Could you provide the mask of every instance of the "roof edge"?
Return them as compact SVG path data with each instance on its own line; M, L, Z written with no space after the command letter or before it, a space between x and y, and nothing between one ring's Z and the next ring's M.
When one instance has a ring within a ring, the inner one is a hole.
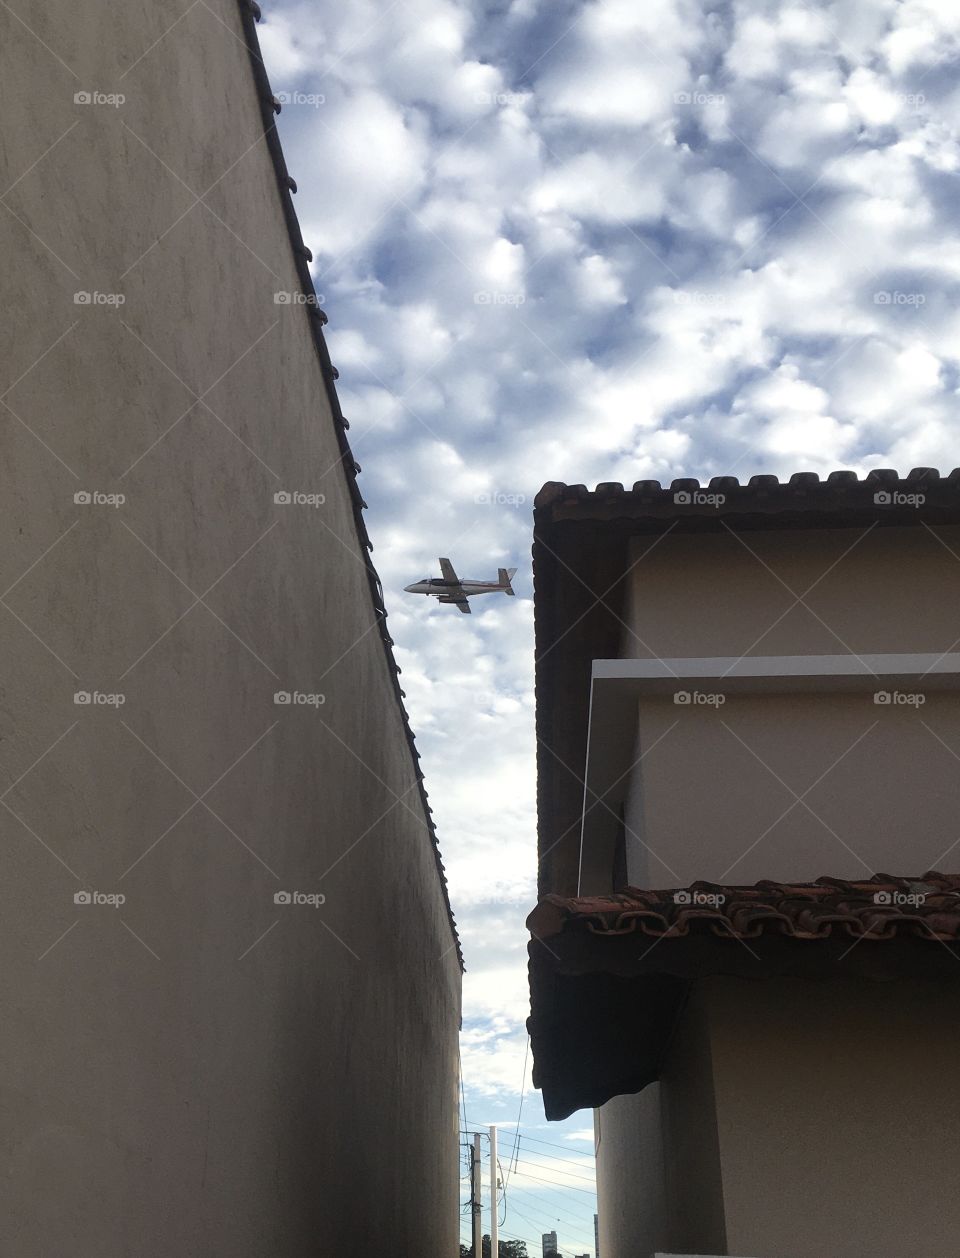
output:
M356 533L362 549L374 613L408 744L444 901L461 972L465 969L461 944L450 900L446 876L415 742L398 677L400 671L393 654L393 643L386 626L387 615L381 582L370 557L372 547L362 514L367 506L358 486L359 465L354 458L346 432L349 425L342 412L335 385L338 373L331 360L322 329L328 320L319 305L309 266L313 255L304 242L292 197L297 187L287 168L275 121L281 105L273 94L261 52L256 25L263 15L257 0L238 0L242 26L264 127L264 137L276 176L279 196L301 289L312 301L303 302L304 317L308 318L329 405L352 504Z

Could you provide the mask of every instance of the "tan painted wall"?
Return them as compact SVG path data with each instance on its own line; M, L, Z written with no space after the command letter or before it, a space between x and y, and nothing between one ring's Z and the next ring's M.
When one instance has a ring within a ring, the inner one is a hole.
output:
M805 880L820 876L861 877L880 871L916 875L949 860L960 799L960 702L956 694L923 692L923 704L877 705L871 691L852 694L739 696L717 689L723 703L686 707L661 698L642 699L639 706L638 750L652 749L632 775L626 810L630 879L640 885L670 885L700 879L749 883L764 878ZM626 657L946 652L955 646L960 626L960 537L957 530L908 529L840 530L666 538L635 567L623 646Z
M960 702L956 694L928 692L922 707L875 705L871 691L850 694L729 696L721 707L679 707L669 699L642 699L639 704L639 743L652 749L633 773L626 806L629 879L636 885L686 885L697 879L748 884L764 878L804 881L824 875L862 879L880 871L900 875L919 875L932 868L955 868L958 859L956 818L960 810Z
M670 1209L699 1231L668 1230L660 1247L666 1252L751 1254L759 1258L931 1258L954 1249L958 1176L945 1134L956 1124L954 1051L960 1008L942 989L917 985L748 984L716 979L704 993L704 1023L679 1027L661 1085L660 1115L644 1097L617 1098L601 1111L607 1146L597 1165L601 1210L617 1218L637 1199L635 1149L663 1146ZM625 805L629 881L648 886L684 885L698 879L736 882L866 876L878 871L907 875L957 867L956 818L960 810L960 702L955 694L922 691L923 706L876 705L871 691L850 694L726 695L723 705L684 706L653 696L639 701L633 771ZM841 559L858 535L849 531L757 534L745 537L754 555L732 536L665 538L635 569L622 650L626 657L941 652L955 648L960 626L960 543L955 530L940 533L955 555L924 528L870 533ZM605 1258L631 1258L654 1250L645 1218L632 1217L630 1227L612 1234ZM693 1148L706 1160L693 1172L677 1173ZM677 1072L678 1061L710 1060L710 1070ZM656 1174L641 1188L641 1197L659 1189ZM714 1225L699 1227L705 1207Z
M759 985L734 979L713 979L707 994L729 1253L778 1258L936 1258L955 1252L960 1215L960 1172L953 1148L953 1135L960 1121L960 1074L956 1050L960 1026L960 1007L955 988L903 983L875 984L784 982Z
M273 299L297 284L234 0L171 8L137 1L89 7L53 0L24 14L34 32L0 9L0 69L6 89L0 141L4 203L0 216L5 295L0 314L2 482L0 769L2 856L0 1098L0 1251L22 1258L349 1253L453 1253L457 1226L456 1042L460 974L407 747L377 632L306 312ZM278 890L326 894L323 908L274 905ZM325 494L323 507L274 505L276 490ZM122 908L73 903L80 888L127 896ZM324 706L274 706L278 690L325 694ZM123 707L73 704L79 690L124 694ZM125 494L123 507L74 504L77 491ZM123 306L73 303L76 291L123 294ZM78 91L125 94L123 105L73 103Z
M877 527L867 533L849 529L665 537L653 549L636 542L630 558L636 561L624 618L627 623L621 651L624 658L798 654L842 654L846 652L936 652L951 649L960 633L960 528L939 528L936 537L925 526L897 529Z

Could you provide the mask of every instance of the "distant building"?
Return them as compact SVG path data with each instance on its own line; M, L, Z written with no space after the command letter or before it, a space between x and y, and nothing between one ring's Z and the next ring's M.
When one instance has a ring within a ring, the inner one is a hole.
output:
M600 1258L599 1229L599 1215L595 1212L594 1217L595 1247L595 1258Z
M957 1251L960 1210L948 1133L960 1127L960 857L955 820L960 812L960 474L920 468L903 477L890 473L775 476L657 485L545 486L536 500L534 547L540 901L529 919L533 1076L550 1119L595 1109L599 1214L603 1258L650 1258L654 1254L935 1258Z
M558 1239L556 1231L552 1231L547 1233L542 1234L542 1251L544 1258L548 1254L558 1252Z

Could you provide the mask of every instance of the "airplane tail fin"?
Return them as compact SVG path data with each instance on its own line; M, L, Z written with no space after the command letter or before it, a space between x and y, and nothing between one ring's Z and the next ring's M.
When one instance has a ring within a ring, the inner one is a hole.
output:
M511 581L517 570L515 567L510 569L498 568L498 576L499 584L504 593L513 597L515 593L511 585Z

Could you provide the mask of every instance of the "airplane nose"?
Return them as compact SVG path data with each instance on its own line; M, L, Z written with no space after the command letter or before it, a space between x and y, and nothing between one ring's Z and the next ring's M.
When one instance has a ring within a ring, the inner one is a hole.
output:
M415 592L414 589L413 584L404 587L404 592Z

